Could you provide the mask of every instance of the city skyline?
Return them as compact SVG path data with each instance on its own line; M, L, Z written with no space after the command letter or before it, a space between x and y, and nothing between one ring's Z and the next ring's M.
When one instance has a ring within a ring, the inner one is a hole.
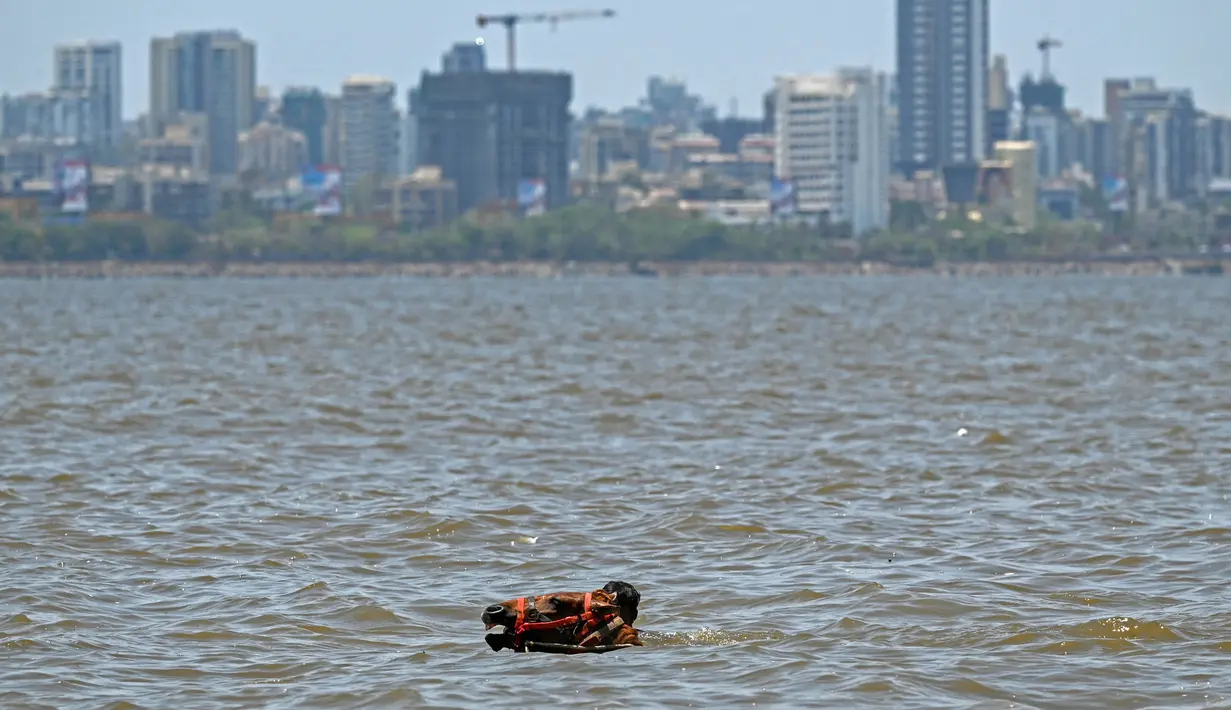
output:
M207 7L154 4L149 0L117 0L104 6L68 0L56 8L26 3L4 11L16 20L0 28L0 93L17 94L51 88L54 45L82 40L119 41L124 45L124 118L130 119L149 110L149 40L181 31L235 29L258 44L259 84L279 93L289 85L316 86L335 94L351 73L378 74L396 83L401 98L424 70L439 71L440 56L453 42L485 37L490 67L504 69L504 29L496 26L480 32L473 21L476 13L559 9L540 0L460 1L443 8L417 12L391 0L370 0L335 17L312 11L313 3L254 5L222 0ZM703 3L681 0L666 7L643 0L613 0L593 6L616 9L616 19L562 24L554 34L547 26L518 27L518 66L574 72L576 113L590 106L613 108L633 104L644 95L646 78L655 74L678 76L726 116L731 98L738 99L739 115L759 116L760 98L772 85L774 75L828 71L834 66L866 65L891 73L895 69L894 3L784 0L781 12L767 14L753 7L706 14ZM1040 58L1033 42L1046 33L1061 39L1065 45L1053 53L1053 71L1068 87L1072 105L1090 115L1102 114L1102 78L1155 76L1161 85L1191 88L1201 109L1231 113L1231 87L1219 73L1220 28L1231 25L1231 6L1188 0L1086 0L1082 3L1042 0L1027 7L995 0L991 12L991 54L1006 54L1014 86L1026 71L1038 75ZM714 63L713 57L740 57L738 62ZM722 38L726 46L713 50L714 38ZM851 27L867 27L869 32L850 32Z

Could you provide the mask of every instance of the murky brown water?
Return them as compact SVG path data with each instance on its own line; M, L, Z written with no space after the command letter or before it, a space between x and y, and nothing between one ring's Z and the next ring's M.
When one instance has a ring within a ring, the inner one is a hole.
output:
M1231 682L1231 281L1195 279L884 280L600 279L538 281L3 282L0 293L0 707L115 708L927 707L1160 708L1228 707ZM495 655L482 642L481 608L518 594L597 587L620 578L640 588L647 647L601 656Z

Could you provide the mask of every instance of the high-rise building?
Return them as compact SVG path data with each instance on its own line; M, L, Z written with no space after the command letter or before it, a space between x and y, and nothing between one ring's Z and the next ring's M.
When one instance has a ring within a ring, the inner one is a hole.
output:
M300 174L307 161L307 144L303 133L280 124L280 118L275 116L254 126L240 135L240 174L250 186L281 186L287 178Z
M891 170L901 163L900 154L901 141L899 137L899 105L900 101L897 77L895 74L890 76L889 81L890 88L887 109L888 132L890 145L889 152Z
M464 211L498 201L510 206L518 199L520 188L538 185L544 187L543 208L556 209L569 201L569 107L572 97L572 75L567 73L522 71L505 72L422 74L418 107L414 108L418 120L417 164L441 166L444 178L457 183L459 210Z
M1108 122L1108 140L1112 143L1112 148L1107 157L1107 163L1108 177L1125 177L1127 166L1123 163L1124 155L1121 147L1125 140L1124 129L1120 107L1120 95L1132 89L1132 81L1125 78L1111 78L1104 80L1103 100L1104 104L1104 116Z
M671 125L680 133L688 133L697 132L703 122L716 119L717 113L715 108L705 103L700 96L689 93L686 83L681 79L674 77L652 76L647 81L647 89L645 104L651 115L654 125Z
M484 46L473 43L456 43L447 52L443 54L441 64L443 73L482 72L486 71L486 55Z
M1035 144L1035 153L1038 164L1038 177L1046 179L1055 178L1071 166L1077 156L1073 145L1075 137L1072 118L1066 108L1066 88L1049 74L1036 81L1032 76L1026 75L1020 83L1019 93L1021 104L1021 127L1019 133L1020 139L1031 141Z
M210 172L215 175L235 175L239 165L238 135L253 125L256 96L256 45L234 30L181 33L169 38L156 38L151 41L150 58L150 120L156 136L180 112L200 113L208 117Z
M349 78L343 83L341 99L341 163L344 185L351 187L365 178L393 177L398 174L399 150L399 120L395 102L396 87L393 82L379 77L357 75Z
M402 162L401 171L403 175L410 175L419 167L418 148L419 113L421 110L420 87L411 87L407 93L407 108L402 133Z
M1014 95L1011 88L1006 56L996 54L989 72L988 89L987 132L986 140L987 146L987 155L992 155L995 143L1009 140L1012 134L1012 110L1014 102Z
M1106 119L1115 120L1118 118L1120 111L1120 95L1132 89L1132 82L1128 79L1116 78L1116 79L1104 79L1104 114Z
M987 154L987 129L989 45L989 0L897 0L897 74L899 86L899 125L901 170L909 175L919 170L935 170L945 165L968 164L983 159Z
M92 121L95 140L100 148L114 148L119 146L123 140L122 86L122 51L120 42L91 42L87 41L57 45L54 51L54 79L53 92L82 94L87 95L92 106Z
M340 165L342 160L342 106L341 97L337 95L325 94L325 121L322 162L329 165Z
M613 168L619 163L647 166L650 160L649 131L643 128L629 125L617 116L600 116L575 126L573 133L577 142L577 167L574 177L592 184L608 176ZM741 141L731 152L739 153L745 142Z
M885 76L868 70L843 70L834 75L799 75L776 78L774 173L777 178L795 184L796 210L801 214L818 216L833 224L848 223L856 237L887 227L889 222L890 154L888 116L889 86Z
M251 125L256 125L276 117L277 108L277 101L273 96L269 87L257 87L254 97L253 106L253 116L251 120Z
M0 96L0 140L22 138L46 141L56 141L81 153L98 144L97 113L97 103L92 92L67 89L44 92L37 92L14 97Z
M1011 108L1012 98L1006 56L998 53L994 58L989 71L988 88L988 109Z
M291 87L284 91L281 101L280 110L281 121L284 126L302 133L306 142L306 160L312 165L322 165L325 161L325 142L327 118L326 100L320 89Z
M1111 166L1110 157L1114 149L1114 141L1111 140L1110 125L1108 119L1098 118L1084 118L1073 123L1072 159L1081 166L1096 179L1097 183L1101 185L1103 181L1116 176Z
M1198 151L1202 163L1201 170L1203 178L1202 190L1207 190L1211 181L1215 179L1225 180L1231 178L1231 117L1223 115L1212 115L1208 114L1202 117L1198 125Z
M1129 90L1118 92L1119 110L1119 139L1122 149L1124 169L1136 194L1138 210L1149 204L1186 199L1197 193L1199 173L1197 127L1198 114L1191 90L1160 88L1151 78L1136 79Z

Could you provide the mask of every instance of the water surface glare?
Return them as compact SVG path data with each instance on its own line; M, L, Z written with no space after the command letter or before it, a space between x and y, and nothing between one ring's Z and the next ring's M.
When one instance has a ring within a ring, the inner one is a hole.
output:
M1071 278L969 281L922 278L764 279L359 280L0 282L0 708L455 708L592 707L1201 708L1231 703L1231 280ZM492 653L482 641L481 609L520 594L594 589L615 578L638 586L647 647L598 657Z

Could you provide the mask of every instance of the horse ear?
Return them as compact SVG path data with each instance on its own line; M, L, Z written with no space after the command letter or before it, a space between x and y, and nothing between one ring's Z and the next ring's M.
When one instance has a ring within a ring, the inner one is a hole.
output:
M597 615L603 616L608 615L617 615L621 614L622 610L618 605L596 602L592 604L591 612Z
M614 594L606 590L600 589L591 594L591 611L598 613L610 613L618 610L618 605Z

